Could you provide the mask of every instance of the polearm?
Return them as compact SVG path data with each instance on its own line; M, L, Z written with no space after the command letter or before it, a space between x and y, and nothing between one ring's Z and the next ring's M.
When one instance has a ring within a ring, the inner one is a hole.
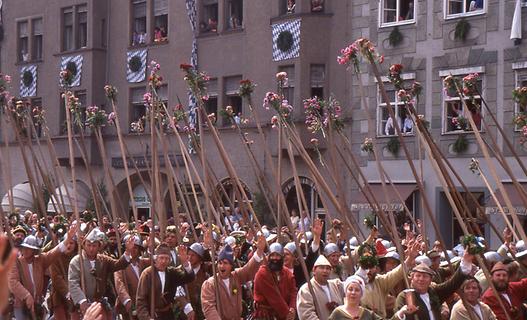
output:
M134 200L130 172L129 174L128 162L126 156L124 140L122 135L120 122L119 121L118 110L116 106L116 91L114 87L107 85L105 88L106 95L112 106L112 111L115 115L115 126L118 138L121 155L125 172L128 190L129 196L131 200L133 216L134 216L135 224L138 225L138 214L136 205Z
M78 112L78 107L76 104L75 97L71 91L64 90L63 95L65 105L66 121L68 141L69 156L70 170L74 193L70 200L73 200L73 206L74 214L78 223L80 223L80 216L78 208L77 199L77 190L75 170L74 151L73 145L72 130L72 125L71 112ZM78 244L78 248L79 262L81 277L81 288L84 292L85 287L84 266L82 252L81 231L79 227L77 233ZM71 105L68 98L72 98Z
M444 176L441 174L441 170L438 168L442 165L436 160L440 157L435 157L432 146L438 147L433 143L426 143L425 136L423 129L427 132L422 123L417 121L416 120L415 110L412 110L414 108L410 108L413 112L411 113L418 128L418 137L423 140L423 145L430 158L430 162L438 174L438 177L442 185L445 192L445 195L450 203L453 211L457 218L460 226L465 234L469 234L464 221L462 218L457 206L455 206L453 198L449 191L450 185L447 181L451 178L448 175ZM482 269L487 279L491 279L489 271L480 256L476 256L478 263ZM489 284L492 289L494 294L503 310L507 311L504 304L499 298L499 294L494 285L492 281L489 281ZM511 320L509 315L505 312L508 320Z
M475 123L471 111L468 114L468 119L477 141L484 156L485 161L489 168L489 170L499 189L502 194L506 204L509 208L513 220L517 228L522 239L527 243L527 236L524 229L520 227L521 223L513 206L509 196L505 189L501 180L497 173L495 164L490 158L490 156L487 145L485 144L477 127ZM507 172L513 180L516 186L520 184L517 181L517 180L506 164L505 168ZM465 99L460 99L465 109L468 110L468 107L466 103ZM456 85L458 92L461 92L461 88L457 87L457 83ZM519 192L520 196L523 193Z

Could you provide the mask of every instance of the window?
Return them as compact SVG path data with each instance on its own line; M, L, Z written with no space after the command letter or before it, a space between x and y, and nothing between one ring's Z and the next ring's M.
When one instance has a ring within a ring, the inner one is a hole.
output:
M63 51L67 51L75 49L74 48L74 44L73 21L73 8L71 7L69 8L63 9L63 31L62 35L63 47Z
M238 94L239 87L241 82L242 78L241 76L234 76L232 77L228 77L224 79L225 85L225 106L232 106L233 110L235 116L241 117L243 111L242 108L242 98ZM229 121L224 123L224 125L230 125Z
M168 33L168 0L154 0L153 7L154 5L154 31L153 38L155 43L163 42L167 41Z
M326 0L311 0L311 12L324 12L324 1Z
M527 87L527 73L523 73L521 74L517 74L516 79L516 87ZM527 115L527 111L526 108L518 103L515 103L515 109L514 114L516 115L520 114ZM516 124L515 127L515 131L521 131L522 129L523 128Z
M76 8L77 18L77 39L76 48L82 48L87 47L87 8L86 4L81 6L77 6Z
M396 120L403 134L413 134L413 121L410 116L405 107L404 102L400 101L397 91L392 84L386 82L385 89L390 100L390 104L393 109L396 116ZM396 135L394 120L392 118L389 112L386 104L382 97L381 93L379 91L378 96L377 126L377 134L380 136L391 136Z
M295 69L294 65L290 65L292 66L285 66L279 67L279 72L286 72L288 76L288 80L285 84L283 90L284 94L284 98L288 101L289 105L293 106L294 108L294 98L295 76Z
M143 97L146 91L145 87L140 87L136 88L132 88L130 91L130 99L131 103L130 112L130 123L139 121L142 122L143 128L146 124L146 108L144 104ZM129 132L135 132L131 127Z
M218 22L218 0L203 0L202 3L201 13L200 32L204 33L209 32L217 32Z
M477 14L484 13L485 9L486 1L484 0L445 0L446 9L446 13L447 17L452 16L470 14Z
M380 11L381 17L381 25L387 25L401 23L409 23L414 22L415 12L415 0L383 0L380 2L382 7Z
M462 205L458 208L462 215L466 215L475 219L466 219L465 223L467 224L467 227L472 228L475 232L479 229L483 234L485 231L485 222L481 217L485 214L478 209L478 203L484 210L485 194L482 192L471 192L473 197L477 200L477 203L474 202L468 193L464 192L460 192L462 201L466 203L468 209L467 213ZM444 198L448 203L448 207L450 208L452 217L452 243L455 244L460 243L460 240L464 235L463 231L457 218L451 206L443 191L442 193Z
M295 12L296 4L296 0L280 0L280 4L279 13L281 15L287 14L291 14Z
M79 5L65 8L62 9L62 51L68 51L84 48L88 46L88 13L86 4Z
M28 21L22 21L17 23L18 35L18 61L21 62L26 62L30 60L29 49L29 28Z
M477 95L472 99L468 97L464 97L466 106L462 103L461 98L449 96L445 89L443 92L444 107L443 120L443 133L466 131L472 131L471 127L468 121L468 118L471 114L478 130L481 130L482 126L481 97ZM480 77L477 86L478 92L482 92L482 81ZM462 79L462 76L458 77Z
M43 22L42 18L32 19L32 59L37 60L41 60L43 56L43 27L42 22Z
M230 29L235 29L242 28L243 22L243 0L228 0L227 5L228 14L227 17L227 28Z
M311 66L310 73L311 93L311 97L317 96L318 98L323 99L324 99L324 94L325 72L325 65L321 64L314 64L312 65Z
M216 79L210 79L207 86L208 91L207 91L209 98L205 102L205 111L207 115L214 113L218 118L218 80ZM204 123L207 121L203 121Z
M132 33L132 46L138 45L146 43L147 25L146 6L146 0L132 0L132 14L133 18Z

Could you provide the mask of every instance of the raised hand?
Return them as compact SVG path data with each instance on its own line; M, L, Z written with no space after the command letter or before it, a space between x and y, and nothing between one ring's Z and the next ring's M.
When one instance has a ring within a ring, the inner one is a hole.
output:
M256 244L258 256L262 257L264 253L265 249L267 245L266 239L263 235L259 235L257 240L257 244Z
M184 245L180 245L177 247L178 255L178 256L180 260L182 265L184 265L188 262L187 247Z
M322 220L318 218L314 220L312 228L313 237L314 239L318 239L318 242L321 238L321 236L323 231L324 221L322 221Z

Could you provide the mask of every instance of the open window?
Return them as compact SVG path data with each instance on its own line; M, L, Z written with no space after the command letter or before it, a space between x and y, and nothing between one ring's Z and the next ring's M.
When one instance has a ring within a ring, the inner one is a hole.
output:
M168 36L168 0L154 0L153 4L154 16L154 29L153 38L155 43L167 42Z
M403 134L409 135L414 133L414 124L410 115L405 106L405 103L400 100L396 90L393 85L389 83L385 83L384 85L387 94L390 100L390 104L394 111L396 119L393 119L389 112L387 105L383 99L381 94L379 91L378 94L377 129L377 136L392 136L396 135L395 122L397 122Z
M468 131L472 131L468 118L472 116L478 130L482 131L482 117L483 117L481 105L481 95L476 95L472 97L465 97L461 98L457 96L450 96L446 89L443 92L443 97L444 105L443 110L443 133L447 133ZM482 79L480 78L477 84L477 91L481 93L482 91ZM463 76L459 76L460 80Z
M381 0L380 3L381 7L380 10L381 22L381 26L387 26L396 24L411 23L415 22L415 0Z
M30 60L29 49L29 25L27 20L25 21L21 21L17 23L18 41L18 61L21 62L26 62Z
M452 17L484 13L486 9L486 0L445 0L445 4L446 16L447 18Z
M243 24L243 0L228 0L227 3L227 29L238 29L242 28Z
M218 30L218 0L203 0L201 9L200 30L201 33L209 33L207 32L216 33Z
M132 46L140 45L146 43L147 27L146 2L146 0L132 0Z

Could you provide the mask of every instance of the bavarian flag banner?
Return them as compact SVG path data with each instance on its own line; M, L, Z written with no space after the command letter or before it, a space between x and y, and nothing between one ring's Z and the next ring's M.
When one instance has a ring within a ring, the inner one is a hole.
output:
M126 66L127 74L127 81L131 83L136 83L141 82L145 80L147 63L147 49L141 49L139 50L133 50L127 52L127 68Z
M301 22L300 18L295 20L292 20L275 24L272 25L273 49L273 61L278 61L290 59L299 57L300 51L300 34Z
M20 70L20 97L32 97L36 96L37 90L37 65L29 65L23 66Z

